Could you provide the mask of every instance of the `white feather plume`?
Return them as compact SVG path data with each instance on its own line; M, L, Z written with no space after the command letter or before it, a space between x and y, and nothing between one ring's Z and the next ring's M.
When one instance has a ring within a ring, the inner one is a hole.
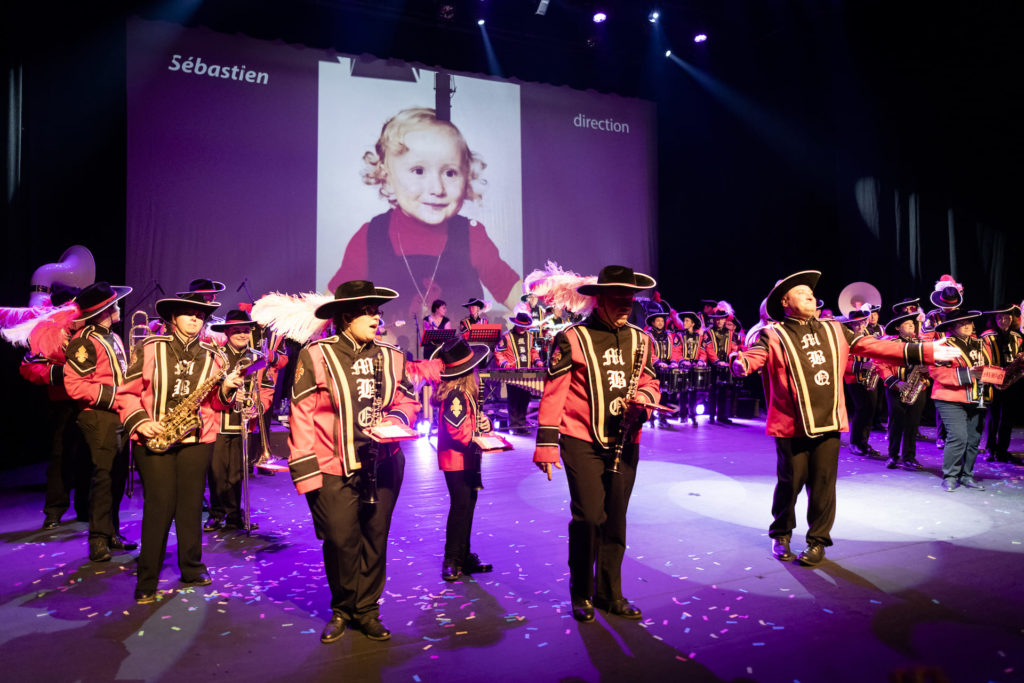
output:
M31 333L39 324L62 313L78 313L79 309L73 301L58 307L50 308L42 313L10 327L0 330L0 334L9 342L18 346L29 347Z
M334 300L333 295L310 292L293 295L277 292L272 292L262 297L254 303L251 314L254 321L301 344L305 343L323 331L330 321L317 318L314 311L321 305Z

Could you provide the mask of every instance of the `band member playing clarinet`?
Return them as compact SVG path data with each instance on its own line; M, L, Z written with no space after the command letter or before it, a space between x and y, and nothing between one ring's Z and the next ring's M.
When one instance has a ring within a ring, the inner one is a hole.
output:
M640 429L648 414L642 404L659 402L660 390L653 366L652 339L639 328L627 323L636 292L656 286L655 279L623 266L603 267L595 283L578 286L577 293L597 298L589 318L562 331L555 338L539 412L539 424L533 461L551 480L552 468L560 468L559 455L564 463L571 499L571 520L569 524L570 593L573 617L580 622L594 621L595 606L627 619L640 620L642 612L622 595L621 567L626 545L626 511L635 478L639 454Z
M199 339L207 316L221 304L205 301L201 294L192 293L156 301L156 311L168 326L169 335L152 335L136 346L117 404L127 433L146 445L136 460L144 486L142 534L135 599L138 604L154 603L171 523L175 522L181 583L192 586L207 586L213 582L202 560L202 503L205 475L210 464L212 447L221 423L220 413L230 408L235 389L242 383L237 373L229 374L217 347ZM198 425L189 429L191 419L198 418Z
M825 559L825 547L833 544L830 535L836 508L836 482L840 433L847 430L847 417L841 379L849 353L892 362L928 362L951 359L956 353L948 347L878 339L868 334L856 334L836 321L821 321L816 318L816 301L813 291L821 272L808 269L778 280L766 299L766 312L771 319L781 321L764 326L750 350L733 355L732 371L743 376L763 367L768 401L767 434L775 438L778 476L772 506L773 520L769 528L773 555L782 562L795 559L789 548L792 531L796 525L795 501L805 484L809 490L807 548L798 556L802 565L815 567Z
M877 363L879 375L887 391L888 409L888 453L887 468L894 469L900 466L900 455L902 446L902 468L913 471L920 470L923 466L916 460L916 448L917 432L928 394L927 389L930 385L927 366L920 364L897 364ZM917 311L912 311L897 316L886 325L885 330L888 335L897 335L900 340L911 343L920 341L919 335L920 325Z
M298 492L306 496L317 537L322 540L325 570L331 593L332 617L321 633L321 643L333 643L342 637L350 621L371 640L387 640L391 632L380 622L378 601L384 589L388 530L403 478L405 457L396 443L375 443L367 430L377 424L413 425L420 406L405 375L405 357L399 349L375 340L381 304L399 296L397 292L363 280L344 282L335 289L335 299L316 308L316 318L333 320L337 334L311 343L300 352L292 392L290 422L290 471Z

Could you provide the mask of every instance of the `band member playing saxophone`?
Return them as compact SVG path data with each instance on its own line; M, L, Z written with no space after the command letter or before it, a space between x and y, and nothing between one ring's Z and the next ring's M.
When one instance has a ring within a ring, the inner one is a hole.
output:
M916 443L917 431L928 395L927 389L930 385L928 366L921 364L895 364L879 362L877 367L886 392L888 403L888 453L887 468L894 469L900 465L900 455L902 446L902 467L908 470L919 470L923 466L916 460ZM917 310L897 316L885 326L886 333L908 343L920 342L919 333L920 324Z

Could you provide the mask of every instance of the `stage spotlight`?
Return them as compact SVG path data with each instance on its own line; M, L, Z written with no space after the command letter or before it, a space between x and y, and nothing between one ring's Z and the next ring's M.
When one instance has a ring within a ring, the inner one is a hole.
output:
M707 41L708 37L706 34L702 33L694 36L694 43L702 43Z
M660 17L660 13L656 10L649 13L648 19L650 23L656 23Z
M593 23L603 23L607 18L607 14L602 11L597 11L593 16Z
M417 433L421 436L427 436L430 431L430 422L426 420L421 420L417 422L416 429Z
M485 20L481 18L481 19L478 20L477 23L479 26L484 26L485 24Z
M536 12L537 15L545 15L549 4L551 0L540 0Z
M695 411L697 415L704 415L705 413L705 407L702 402L696 405Z
M670 49L665 52L665 56L666 58L671 57L672 53Z

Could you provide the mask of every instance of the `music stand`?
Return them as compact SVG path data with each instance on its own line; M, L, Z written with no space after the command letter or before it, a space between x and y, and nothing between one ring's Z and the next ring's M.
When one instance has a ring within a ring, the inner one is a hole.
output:
M464 334L465 340L470 343L483 343L488 345L493 352L493 347L497 344L501 337L503 329L502 325L498 324L476 324L469 327Z
M438 330L424 330L422 335L421 346L425 348L429 345L435 349L439 347L449 340L455 338L457 334L457 330L453 329L440 329Z

